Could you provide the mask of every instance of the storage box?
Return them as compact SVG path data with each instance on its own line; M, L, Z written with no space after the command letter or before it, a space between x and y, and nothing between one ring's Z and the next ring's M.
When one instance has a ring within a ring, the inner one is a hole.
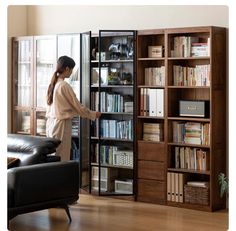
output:
M151 58L159 58L163 57L163 47L161 46L148 46L148 57Z
M209 187L198 187L194 186L184 185L184 202L187 203L194 204L205 205L209 205Z
M133 193L133 180L131 179L128 179L124 180L115 180L115 191L116 193L131 194Z
M123 151L114 151L113 154L113 165L123 166L132 167L133 167L133 152L131 151L125 151L121 150Z
M207 101L200 101L184 100L180 100L179 103L179 115L181 116L198 117L208 117L209 115L209 102Z

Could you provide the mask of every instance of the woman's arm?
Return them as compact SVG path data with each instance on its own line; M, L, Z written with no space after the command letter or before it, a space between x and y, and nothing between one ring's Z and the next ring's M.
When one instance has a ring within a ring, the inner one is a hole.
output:
M88 118L92 120L94 120L99 117L100 117L101 113L99 112L93 111L88 108L79 102L79 101L76 96L76 95L73 90L71 86L67 83L63 85L62 91L65 97L67 98L68 102L71 106L78 114L80 116L83 118Z

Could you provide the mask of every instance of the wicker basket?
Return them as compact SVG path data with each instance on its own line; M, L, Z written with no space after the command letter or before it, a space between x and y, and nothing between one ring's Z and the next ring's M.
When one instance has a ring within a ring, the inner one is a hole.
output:
M209 187L198 187L194 186L184 185L184 197L185 203L197 204L204 205L209 205Z

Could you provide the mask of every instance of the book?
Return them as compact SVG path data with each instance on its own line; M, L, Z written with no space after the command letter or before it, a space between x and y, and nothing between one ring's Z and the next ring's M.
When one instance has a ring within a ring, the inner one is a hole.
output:
M171 172L171 201L175 201L175 173L173 172Z
M156 98L157 116L162 117L164 116L164 89L156 89Z
M167 172L167 201L171 201L171 173L169 172Z
M183 196L184 188L184 174L183 173L179 173L178 176L178 180L179 194L179 202L182 203L183 203L184 194Z
M179 202L179 178L178 173L174 173L175 177L174 176L175 180L175 202Z
M205 181L189 181L188 180L187 185L191 186L200 187L208 187L209 186L209 182Z

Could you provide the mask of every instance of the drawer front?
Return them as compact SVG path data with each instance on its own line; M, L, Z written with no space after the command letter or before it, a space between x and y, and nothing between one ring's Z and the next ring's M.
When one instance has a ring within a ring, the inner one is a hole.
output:
M153 180L145 180L139 179L138 182L138 191L137 200L139 201L155 203L165 204L166 200L165 196L166 196L165 188L165 184L166 183Z
M147 161L138 161L138 178L150 179L157 180L163 180L165 179L164 168L164 163L159 162Z
M138 142L138 159L143 160L163 161L164 161L165 157L164 152L165 154L164 144L150 143L144 142L140 141L142 142Z

